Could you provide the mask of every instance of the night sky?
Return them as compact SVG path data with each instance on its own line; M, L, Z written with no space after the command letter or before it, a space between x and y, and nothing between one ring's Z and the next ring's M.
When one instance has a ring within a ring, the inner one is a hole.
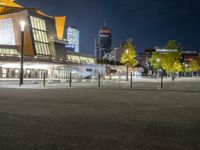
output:
M32 7L37 8L49 15L62 15L67 16L67 25L77 26L80 31L80 52L85 53L94 54L94 40L99 30L103 25L105 18L108 26L112 31L113 35L113 47L120 42L125 40L130 37L133 38L138 52L142 52L146 48L153 48L157 46L163 47L168 40L173 40L174 39L181 43L186 50L200 50L200 0L16 0L16 2L26 7Z

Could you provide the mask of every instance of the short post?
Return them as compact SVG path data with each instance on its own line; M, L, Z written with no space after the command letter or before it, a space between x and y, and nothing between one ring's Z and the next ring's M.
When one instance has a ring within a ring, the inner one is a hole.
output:
M161 90L163 87L163 70L161 70Z
M71 88L72 84L72 73L70 71L70 73L69 85Z
M130 80L129 79L129 69L127 64L126 69L126 81Z
M98 87L100 87L101 86L100 81L100 71L98 74Z
M46 84L46 73L43 73L43 86L47 85Z
M130 86L132 89L133 85L133 76L132 78L133 74L131 71L131 77Z
M21 79L20 76L21 78L21 73L19 71L19 86L21 86Z

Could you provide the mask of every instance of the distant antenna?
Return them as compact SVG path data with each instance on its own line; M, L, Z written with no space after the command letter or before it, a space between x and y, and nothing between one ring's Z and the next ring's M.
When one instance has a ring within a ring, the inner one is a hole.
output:
M104 27L106 27L106 19L104 19Z

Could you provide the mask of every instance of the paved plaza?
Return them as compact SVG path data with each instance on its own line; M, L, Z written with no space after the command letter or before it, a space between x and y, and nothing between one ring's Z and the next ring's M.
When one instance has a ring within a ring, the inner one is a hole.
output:
M132 90L127 82L119 83L102 83L102 87L98 88L96 83L91 83L73 84L72 88L68 88L68 84L47 84L46 88L41 85L32 85L26 84L19 88L16 84L10 84L0 83L0 150L94 150L200 150L200 83L197 79L196 81L182 81L165 83L164 89L160 89L159 83L135 83Z

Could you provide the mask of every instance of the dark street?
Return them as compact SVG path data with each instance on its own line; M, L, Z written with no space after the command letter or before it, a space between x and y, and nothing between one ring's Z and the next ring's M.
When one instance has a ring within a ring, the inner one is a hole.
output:
M51 150L103 150L191 150L196 150L200 149L200 109L199 92L155 91L148 90L112 89L82 89L75 88L73 89L43 89L38 90L28 89L0 89L0 150L28 150L32 149Z

